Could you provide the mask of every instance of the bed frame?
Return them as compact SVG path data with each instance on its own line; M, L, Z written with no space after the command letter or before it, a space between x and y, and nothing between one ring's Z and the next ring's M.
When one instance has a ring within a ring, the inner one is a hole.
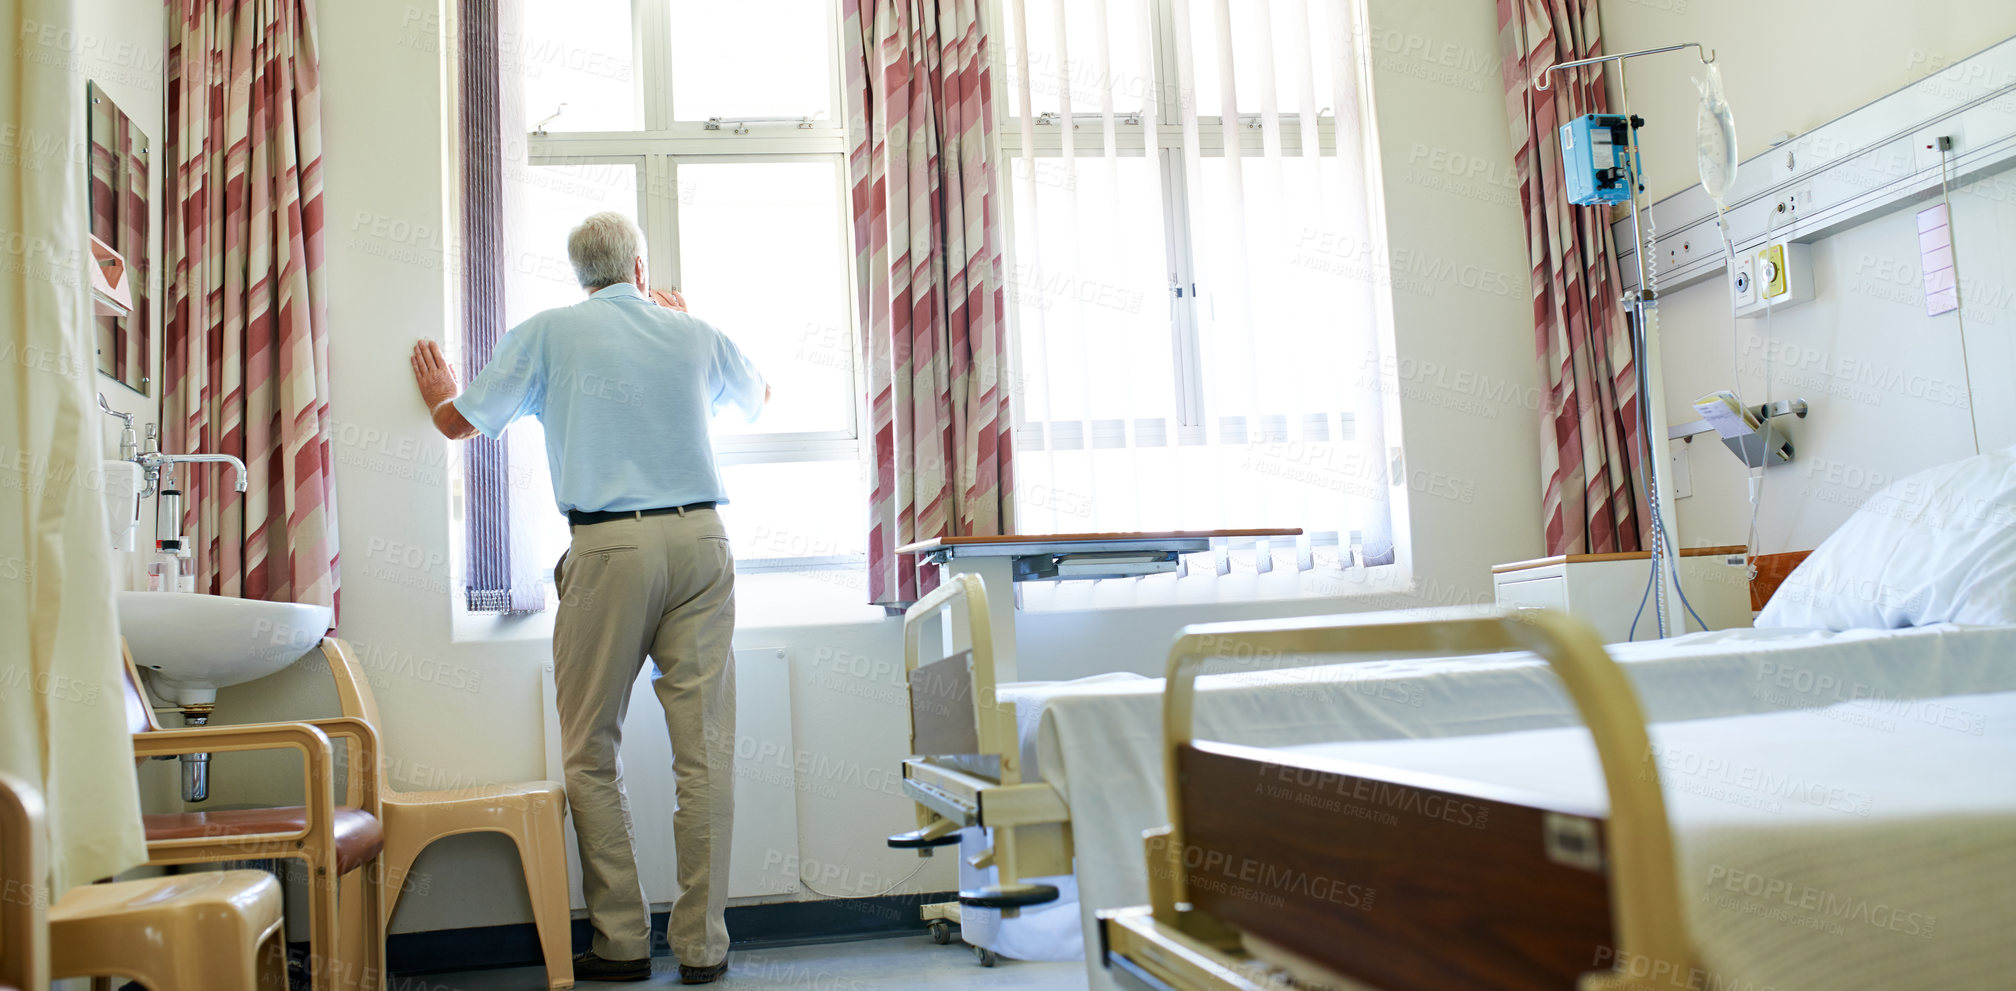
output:
M1041 781L1023 782L1015 705L998 701L987 591L977 574L953 575L904 613L904 645L912 756L903 763L903 790L915 801L918 829L888 837L889 846L930 856L935 847L957 845L961 828L980 826L993 830L993 846L974 861L974 866L997 868L997 884L960 892L958 905L995 908L1012 918L1019 908L1057 900L1056 886L1026 882L1022 879L1071 873L1072 851L1066 803L1053 787ZM940 622L950 622L950 641L972 644L970 648L920 663L920 637L927 627L938 633ZM923 916L942 937L937 921L957 921L957 906L926 905Z
M1689 987L1696 960L1679 896L1670 830L1640 706L1630 683L1586 624L1554 611L1488 609L1418 611L1191 626L1180 634L1170 654L1164 710L1170 825L1145 836L1151 905L1100 914L1101 953L1119 982L1134 988L1183 989L1379 988L1383 991L1619 991L1631 987ZM1524 649L1543 656L1564 684L1594 738L1609 793L1608 812L1478 783L1193 739L1194 682L1204 660L1248 649L1267 649L1333 664L1337 654L1434 651L1447 655Z

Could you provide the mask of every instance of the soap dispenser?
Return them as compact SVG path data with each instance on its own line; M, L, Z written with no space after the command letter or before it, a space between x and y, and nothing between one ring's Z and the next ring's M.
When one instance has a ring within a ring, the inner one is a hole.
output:
M177 550L176 561L177 565L175 591L182 593L195 593L195 563L193 555L193 547L190 541L182 540Z

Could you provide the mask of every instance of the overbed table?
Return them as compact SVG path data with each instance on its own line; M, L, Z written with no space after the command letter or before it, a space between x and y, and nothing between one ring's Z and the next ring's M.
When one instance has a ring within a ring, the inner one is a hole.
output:
M994 632L997 683L1017 681L1014 612L1020 601L1016 583L1027 581L1093 580L1140 576L1181 570L1181 555L1211 550L1213 540L1291 538L1302 535L1300 527L1179 531L937 537L897 548L897 554L921 555L925 563L940 564L948 574L977 574L987 586L989 619Z

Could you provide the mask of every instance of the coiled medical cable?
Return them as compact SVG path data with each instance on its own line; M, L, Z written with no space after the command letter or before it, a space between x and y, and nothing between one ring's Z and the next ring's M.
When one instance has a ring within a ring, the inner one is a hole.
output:
M1650 437L1652 422L1650 407L1651 383L1648 356L1653 329L1657 326L1657 281L1656 222L1651 210L1644 211L1645 238L1633 248L1645 259L1646 280L1641 290L1653 304L1639 309L1644 316L1644 326L1635 327L1634 369L1638 387L1640 426L1638 442L1640 474L1644 482L1653 534L1647 592L1655 596L1655 619L1660 639L1667 637L1666 620L1668 609L1665 583L1657 581L1664 565L1671 568L1673 589L1686 611L1703 631L1709 628L1685 595L1679 571L1679 556L1668 532L1660 505L1656 473L1650 460L1654 446ZM1639 155L1636 127L1631 131L1634 166L1639 170L1638 180L1642 180L1642 159ZM1627 638L1635 640L1635 630L1643 611L1643 597Z

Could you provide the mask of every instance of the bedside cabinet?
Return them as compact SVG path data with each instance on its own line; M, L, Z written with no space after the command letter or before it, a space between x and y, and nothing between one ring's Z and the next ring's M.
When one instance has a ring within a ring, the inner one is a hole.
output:
M1650 574L1650 552L1628 552L1604 554L1572 554L1500 565L1492 570L1497 604L1525 608L1544 607L1566 612L1591 624L1606 643L1657 639L1657 622L1652 599L1645 596ZM1710 629L1749 627L1752 617L1745 546L1683 548L1677 569L1680 587ZM1681 603L1674 600L1669 611L1679 624L1672 635L1702 629ZM1631 634L1632 621L1642 599L1646 605L1634 639Z

